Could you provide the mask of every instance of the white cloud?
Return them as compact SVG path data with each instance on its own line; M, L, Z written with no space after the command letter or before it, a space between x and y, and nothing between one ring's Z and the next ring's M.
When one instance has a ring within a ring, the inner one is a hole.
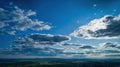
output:
M70 34L73 36L80 38L84 38L91 39L89 38L96 39L105 39L116 38L120 38L120 15L116 16L107 15L103 17L98 19L93 19L95 20L89 21L91 22L86 25L81 26L76 30L72 33Z
M16 6L11 8L8 8L4 9L6 8L0 8L0 34L11 34L12 35L16 33L16 31L24 31L28 29L40 31L38 30L48 30L52 27L48 25L44 23L44 22L37 19L33 19L32 16L33 18L36 14L37 13L31 10L25 10L21 9Z

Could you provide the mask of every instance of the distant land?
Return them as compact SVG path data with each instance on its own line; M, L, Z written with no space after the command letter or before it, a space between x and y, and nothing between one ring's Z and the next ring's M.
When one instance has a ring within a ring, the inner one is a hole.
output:
M21 58L23 59L0 59L0 67L120 67L120 59L69 59L55 58L41 58L27 59L23 58L25 59Z

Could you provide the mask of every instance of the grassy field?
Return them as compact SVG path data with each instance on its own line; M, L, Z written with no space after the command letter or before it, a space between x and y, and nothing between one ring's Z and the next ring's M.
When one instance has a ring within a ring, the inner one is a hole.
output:
M120 60L106 60L108 61L104 60L85 60L81 59L83 60L16 60L12 61L14 60L11 60L7 61L9 60L1 61L0 63L0 67L120 67Z

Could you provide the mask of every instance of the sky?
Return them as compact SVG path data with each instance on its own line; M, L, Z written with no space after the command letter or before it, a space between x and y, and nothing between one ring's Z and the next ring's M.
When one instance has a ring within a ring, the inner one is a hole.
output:
M0 58L64 58L94 58L120 58L120 17L119 13L120 11L120 7L119 0L108 0L110 1L104 0L34 0L4 0L0 0L0 52Z

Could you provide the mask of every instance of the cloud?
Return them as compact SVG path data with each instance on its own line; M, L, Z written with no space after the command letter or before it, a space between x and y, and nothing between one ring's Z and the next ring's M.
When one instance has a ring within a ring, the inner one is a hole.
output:
M46 57L53 57L53 58L56 57L63 58L59 56L65 55L64 56L64 58L70 58L68 57L75 58L81 58L79 57L86 58L119 58L120 56L119 57L120 53L120 51L117 47L120 45L117 43L112 43L108 42L108 43L102 43L98 45L94 46L88 45L80 45L78 46L77 44L77 46L71 43L69 44L71 45L60 45L62 46L58 45L45 45L29 44L22 44L24 43L16 44L12 45L5 49L0 49L0 57L4 55L6 56L10 56L12 55L16 56L17 55L32 56L37 56L45 58ZM117 46L112 46L111 48L111 45L109 46L108 44L115 44ZM60 43L63 44L65 43ZM104 46L102 45L104 44ZM42 56L46 56L44 57ZM107 45L107 48L106 46Z
M70 37L61 35L57 35L45 34L31 34L29 35L28 35L23 38L19 38L15 40L14 39L14 43L19 44L32 44L45 45L52 45L66 41L70 40Z
M68 43L67 45L63 45L64 47L63 47L63 53L65 53L65 54L80 54L80 55L82 54L83 55L87 53L92 53L93 50L97 49L95 46L91 46L91 45L80 45L80 44L77 45L77 44L71 44L71 43L70 44ZM69 44L69 45L68 44Z
M100 46L102 48L118 48L119 50L120 45L117 43L108 42L104 43L101 43Z
M56 54L61 52L63 50L53 48L48 46L45 46L37 47L34 45L18 44L20 45L12 45L9 47L5 49L1 49L0 51L0 55L21 55L28 56L26 55L31 56L55 56Z
M73 36L80 38L84 38L91 39L89 38L96 39L107 39L116 38L120 38L120 15L116 16L107 15L103 17L98 19L93 19L95 20L89 21L91 22L86 25L81 26L76 30L72 33L70 34Z
M0 34L8 34L13 35L17 32L15 31L24 31L29 29L38 31L43 30L48 30L52 27L48 25L42 21L38 20L39 19L34 19L34 17L36 14L37 13L31 10L25 10L18 8L20 7L14 6L14 7L10 7L5 9L6 8L0 8Z
M106 42L107 43L102 43L95 47L97 47L97 48L91 51L88 51L91 53L87 53L85 54L87 58L88 57L90 57L88 58L93 57L106 58L120 58L120 51L118 47L119 47L119 44L118 43ZM116 56L117 56L118 57L116 57Z
M13 45L11 45L7 48L3 49L0 50L0 55L21 55L36 56L54 56L60 53L62 53L63 50L55 47L54 45L56 45L68 40L70 40L70 37L61 35L57 35L45 34L32 34L28 35L22 38L18 38L13 41Z
M93 46L87 45L85 45L83 46L78 47L81 49L95 49L95 47Z
M81 44L75 43L64 43L61 45L68 46L81 46Z
M117 58L120 53L120 51L118 47L120 47L118 43L107 42L105 43L101 43L97 45L91 46L93 45L80 45L78 46L77 44L77 46L73 44L72 46L71 42L69 46L69 43L63 47L63 54L69 55L70 54L77 54L79 56L84 56L84 58L111 58L109 57L114 58L116 57ZM115 55L117 56L114 56Z

